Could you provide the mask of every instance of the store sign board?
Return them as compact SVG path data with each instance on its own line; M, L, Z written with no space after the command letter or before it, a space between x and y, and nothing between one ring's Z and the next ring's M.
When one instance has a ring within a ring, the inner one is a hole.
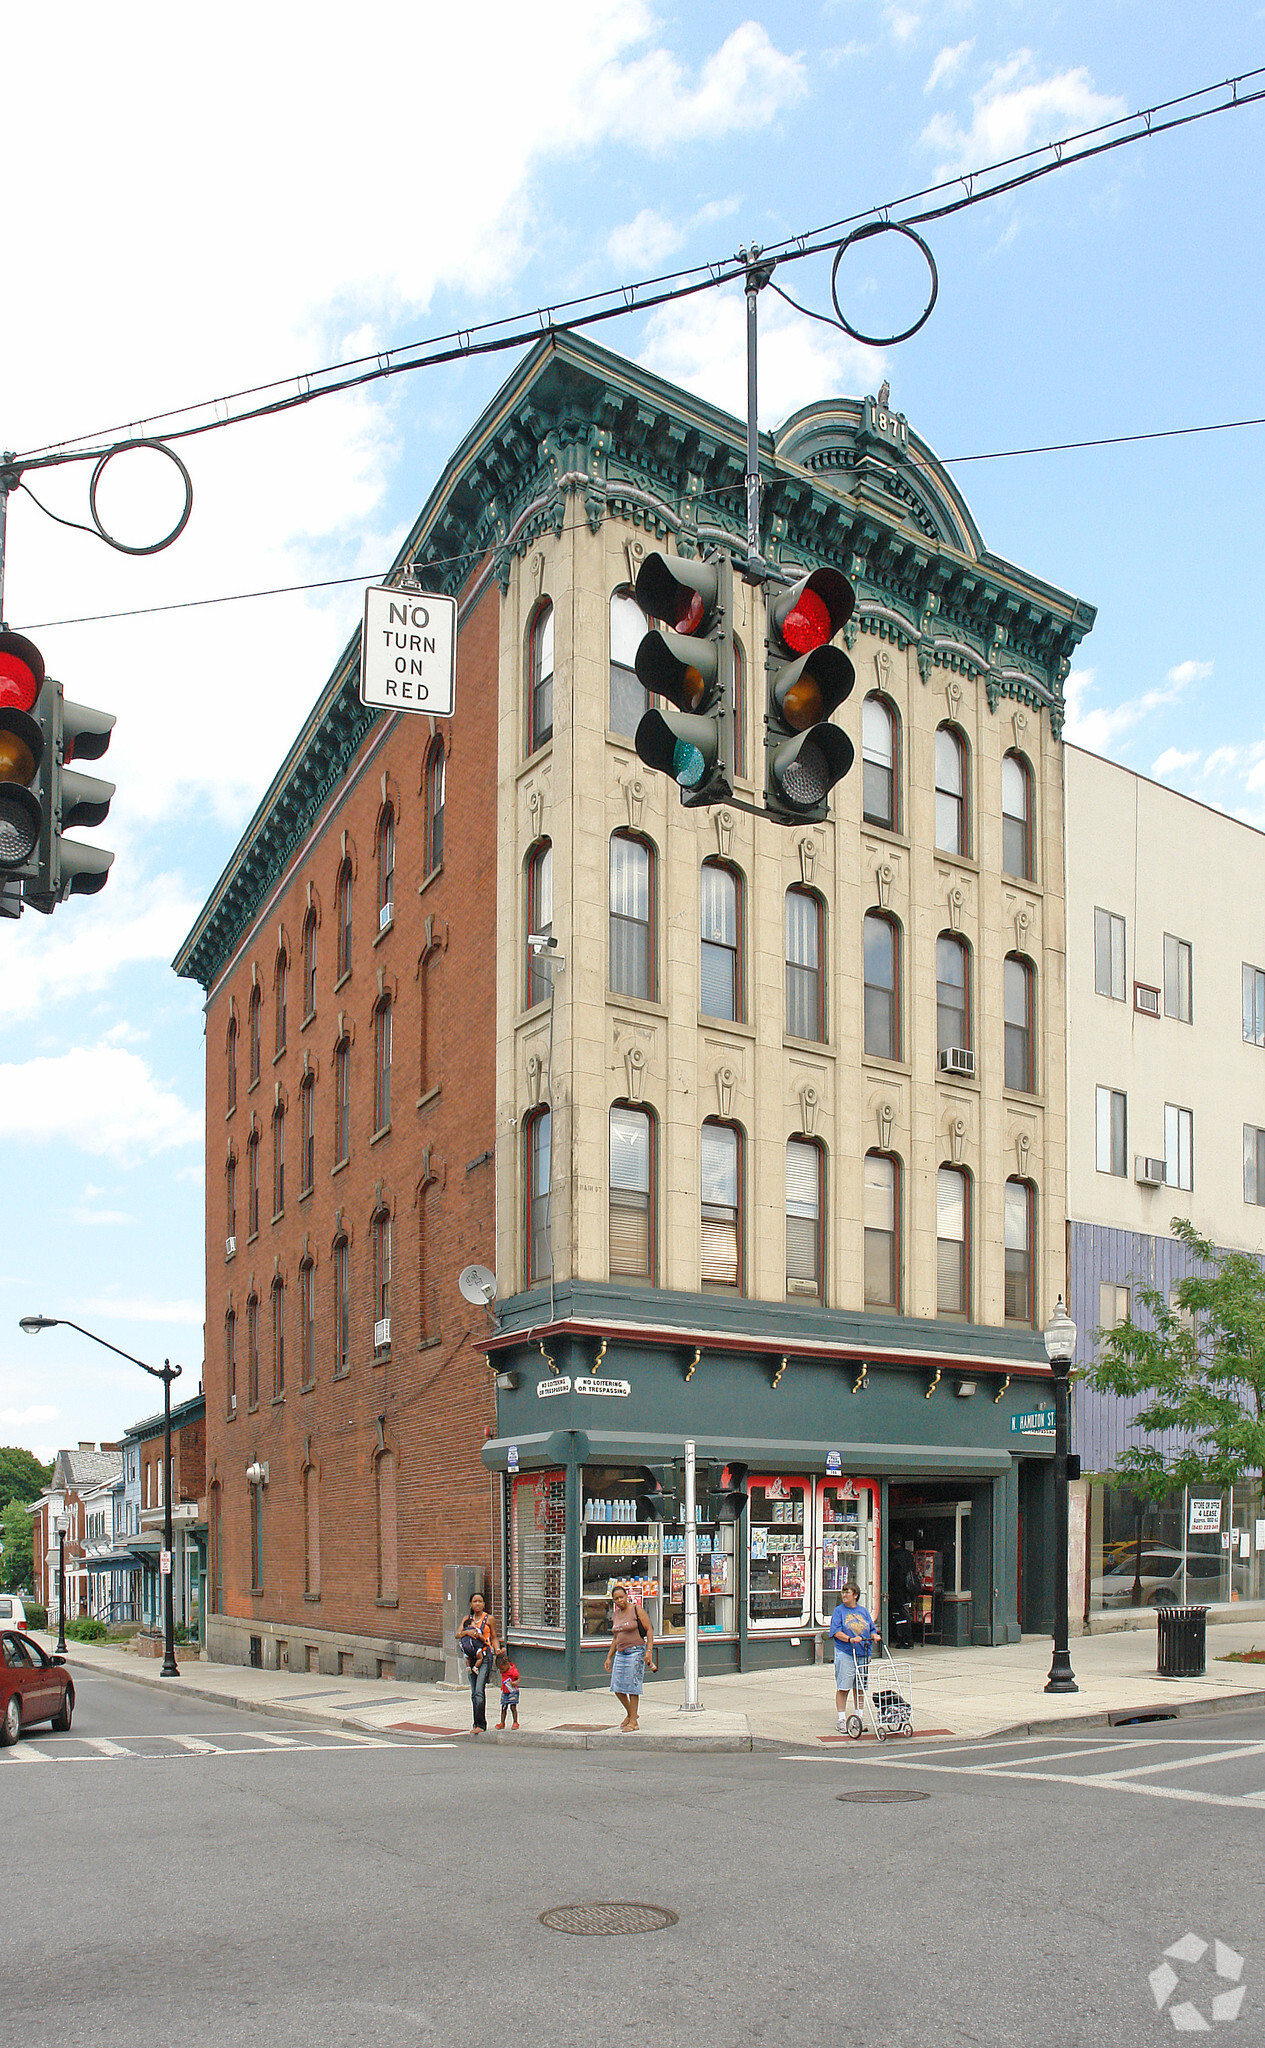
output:
M377 708L450 717L453 713L455 688L456 599L418 590L373 586L366 590L362 641L361 702Z
M510 1445L507 1450L507 1471L515 1474L519 1468L519 1453L517 1445Z
M1010 1419L1010 1433L1021 1434L1053 1434L1055 1430L1055 1411L1050 1408L1013 1415Z
M569 1393L572 1389L572 1382L569 1376L556 1375L548 1379L537 1383L536 1392L538 1399Z
M841 1472L841 1454L836 1450L832 1450L827 1453L825 1467L827 1476L839 1476Z
M1188 1533L1220 1533L1221 1523L1222 1502L1220 1498L1199 1498L1191 1497L1189 1503L1189 1524Z
M584 1376L578 1376L574 1382L574 1391L579 1394L610 1397L627 1397L631 1391L631 1384L627 1380Z

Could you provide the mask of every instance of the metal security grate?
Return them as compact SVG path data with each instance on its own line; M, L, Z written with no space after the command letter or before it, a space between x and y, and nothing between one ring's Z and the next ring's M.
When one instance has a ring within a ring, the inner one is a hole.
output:
M856 1790L835 1795L837 1799L844 1803L873 1804L894 1803L925 1800L931 1796L929 1792L917 1790L895 1788L885 1789Z
M669 1909L651 1904L622 1902L592 1902L549 1909L539 1915L540 1923L554 1931L575 1935L598 1936L620 1936L660 1931L677 1923L678 1915Z

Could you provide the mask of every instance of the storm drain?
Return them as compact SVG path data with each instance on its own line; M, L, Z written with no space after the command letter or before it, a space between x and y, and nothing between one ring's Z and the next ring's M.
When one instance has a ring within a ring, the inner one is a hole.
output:
M927 1800L931 1796L929 1792L918 1790L895 1788L869 1790L854 1790L835 1795L842 1803L879 1804Z
M548 1909L539 1915L540 1923L554 1931L573 1935L596 1936L623 1936L660 1931L677 1923L678 1915L669 1909L653 1904L626 1902L592 1902Z

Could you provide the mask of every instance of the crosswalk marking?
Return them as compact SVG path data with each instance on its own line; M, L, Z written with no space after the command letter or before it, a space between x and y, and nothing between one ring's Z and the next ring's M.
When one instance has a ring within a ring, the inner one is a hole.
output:
M1201 1768L1209 1764L1237 1760L1243 1757L1265 1754L1265 1743L1253 1742L1202 1755L1172 1758L1134 1767L1126 1771L1112 1771L1096 1775L1095 1782L1108 1783L1176 1770Z
M134 1753L123 1745L104 1737L79 1737L96 1753L108 1757L125 1757Z
M8 1752L9 1756L16 1762L46 1762L54 1760L46 1753L35 1749L31 1746L19 1743Z
M226 1753L219 1745L192 1735L176 1735L168 1738L189 1754L222 1754Z
M308 1739L251 1728L224 1731L218 1740L194 1734L133 1735L126 1744L111 1738L76 1734L46 1738L47 1747L27 1735L16 1745L0 1751L0 1768L8 1762L85 1764L127 1760L140 1763L199 1758L289 1757L315 1753L353 1757L365 1750L420 1749L446 1749L458 1747L457 1741L407 1741L343 1730L321 1730Z

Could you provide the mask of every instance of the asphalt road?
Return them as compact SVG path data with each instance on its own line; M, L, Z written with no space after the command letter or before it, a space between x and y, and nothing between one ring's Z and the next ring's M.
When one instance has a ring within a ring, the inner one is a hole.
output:
M866 2048L1161 2043L1202 2017L1230 2048L1265 2042L1265 1713L1246 1712L1019 1742L907 1742L735 1755L517 1750L509 1743L353 1737L171 1698L80 1672L73 1733L34 1732L0 1757L8 1906L0 1938L0 1981L9 2038L22 2044L257 2043L525 2044L723 2048L866 2044ZM537 1917L549 1907L588 1901L653 1902L680 1916L662 1932L602 1939L553 1933ZM856 1792L922 1795L879 1803L839 1798Z

